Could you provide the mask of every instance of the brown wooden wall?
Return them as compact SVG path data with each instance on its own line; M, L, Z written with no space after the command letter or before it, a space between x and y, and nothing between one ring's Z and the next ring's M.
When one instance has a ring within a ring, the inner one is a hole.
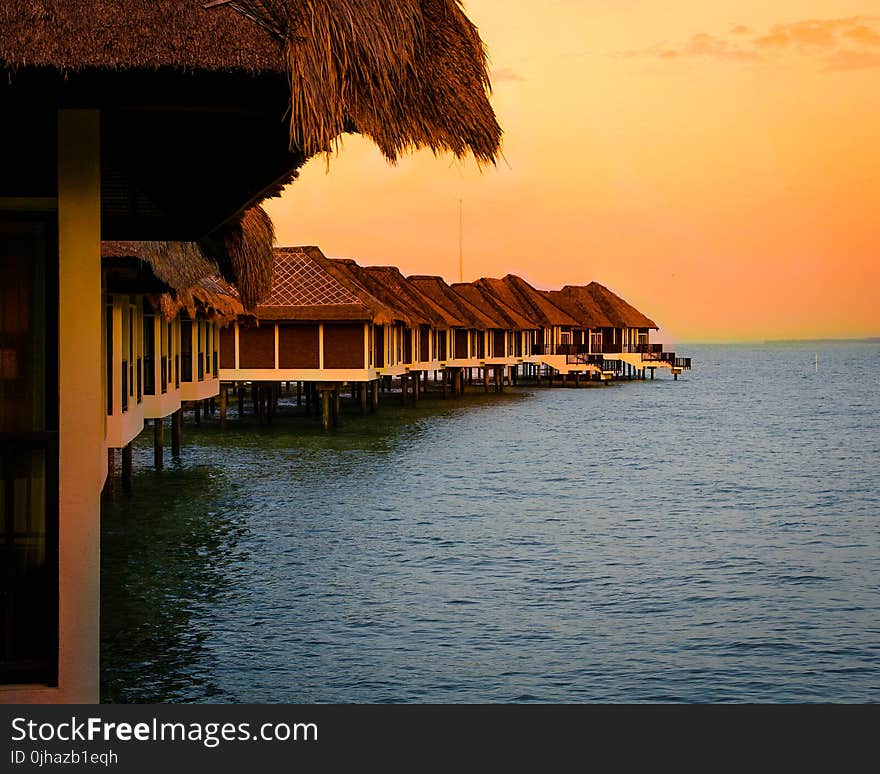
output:
M384 334L385 330L384 326L374 326L374 367L381 368L385 366L385 339Z
M502 330L495 330L492 332L493 338L493 357L502 357L506 356L505 343L505 332Z
M319 369L319 325L279 325L279 369Z
M413 356L412 333L411 329L408 326L401 329L400 333L403 337L404 343L404 363L409 364L413 362Z
M447 361L447 354L446 350L447 346L447 339L445 331L439 331L437 339L437 350L435 353L435 359L443 361Z
M324 324L324 369L359 369L364 368L364 328L362 322L352 324Z
M220 329L219 344L219 367L225 369L235 369L235 339L234 326L231 325Z
M430 356L429 349L431 330L429 326L423 325L420 326L419 347L419 359L422 363L428 361Z
M620 331L612 328L602 328L601 330L603 337L603 352L610 353L618 353L622 351L621 335Z
M265 324L258 328L239 328L239 365L240 369L257 368L264 368L275 369L275 324Z
M468 356L468 334L467 330L457 329L454 332L454 357L458 359L466 359Z

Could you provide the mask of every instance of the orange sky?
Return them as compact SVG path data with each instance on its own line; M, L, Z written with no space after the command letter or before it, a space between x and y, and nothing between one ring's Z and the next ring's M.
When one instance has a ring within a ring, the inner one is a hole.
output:
M671 341L880 335L880 9L875 0L676 0L548 0L544 2L469 0L465 6L491 50L495 109L505 132L503 162L481 173L474 163L418 153L392 167L363 138L349 136L327 172L324 159L312 160L282 198L269 204L281 244L318 244L327 255L352 257L366 264L396 264L406 273L431 273L458 280L458 199L463 198L464 279L516 273L545 288L596 280L611 287L656 320Z

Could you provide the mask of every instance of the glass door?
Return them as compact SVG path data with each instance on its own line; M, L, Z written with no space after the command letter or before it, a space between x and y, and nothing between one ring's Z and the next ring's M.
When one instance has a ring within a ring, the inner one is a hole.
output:
M58 539L57 293L57 226L54 214L0 213L0 683L57 683Z

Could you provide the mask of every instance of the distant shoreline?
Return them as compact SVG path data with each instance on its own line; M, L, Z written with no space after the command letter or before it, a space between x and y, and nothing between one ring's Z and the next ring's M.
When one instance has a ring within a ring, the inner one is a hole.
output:
M724 340L681 340L677 346L681 347L711 345L761 345L794 344L844 344L867 343L880 344L880 336L869 336L871 337L813 338L796 339L790 338L786 339Z

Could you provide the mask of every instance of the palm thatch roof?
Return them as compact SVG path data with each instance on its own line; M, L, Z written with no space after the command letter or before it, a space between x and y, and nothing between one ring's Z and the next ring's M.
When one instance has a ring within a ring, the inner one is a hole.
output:
M245 308L254 306L268 293L271 286L274 233L273 224L263 209L258 206L247 209L242 215L211 233L198 242L174 242L152 241L138 242L108 241L103 243L102 256L127 255L149 263L156 277L173 289L180 290L197 284L199 280L217 274L234 284Z
M366 268L359 265L352 259L334 258L329 260L340 273L346 276L359 285L393 311L395 321L412 328L422 325L431 325L432 321L424 307L414 302L410 297L394 291L385 283L382 272L371 272Z
M328 259L316 246L278 247L274 252L274 266L271 293L253 310L257 320L288 321L371 321L378 324L393 323L396 318L395 312L371 294L344 272L339 271L335 261Z
M332 152L341 134L352 129L373 139L390 161L409 150L426 147L436 152L451 152L460 157L471 151L479 162L495 162L502 134L488 99L490 87L486 51L477 31L464 13L459 0L283 0L231 0L226 4L262 24L283 42L292 87L291 144L309 155Z
M572 317L578 320L581 327L589 329L616 327L599 306L585 287L574 289L583 291L583 293L567 293L560 290L545 291L554 303Z
M410 284L435 304L445 309L448 314L459 319L459 323L452 326L480 330L489 330L498 327L498 320L489 316L458 293L440 276L412 275L406 278Z
M342 133L355 131L372 138L391 161L408 150L424 147L461 156L470 151L481 162L493 162L499 150L501 131L489 101L489 81L485 48L475 27L456 0L161 0L32 0L0 3L0 69L12 72L27 68L69 72L178 70L182 76L196 71L286 74L290 84L290 148L307 156L332 151ZM286 106L278 105L279 116Z
M137 283L146 293L154 307L160 310L169 321L183 311L192 319L199 313L225 324L232 322L245 311L236 291L212 273L216 271L216 266L206 259L197 246L192 243L171 243L104 241L101 247L102 259L107 266L124 265L131 261L148 270L146 278L143 272L138 272Z
M515 330L534 330L541 327L539 323L523 314L518 310L488 291L477 283L452 283L451 288L467 302L473 306L477 307L494 322L491 328Z
M362 267L365 274L394 297L397 303L409 312L413 318L420 316L432 326L438 329L447 329L457 327L463 327L464 321L457 315L450 312L419 291L396 267L388 266L368 266Z
M657 324L623 299L604 286L596 282L592 282L586 286L564 286L562 292L584 304L594 304L611 323L613 327L647 328L660 329Z
M535 288L525 280L513 274L508 274L502 279L482 278L475 283L491 295L503 301L531 320L537 322L539 327L567 326L578 327L580 322L560 308L542 291Z

